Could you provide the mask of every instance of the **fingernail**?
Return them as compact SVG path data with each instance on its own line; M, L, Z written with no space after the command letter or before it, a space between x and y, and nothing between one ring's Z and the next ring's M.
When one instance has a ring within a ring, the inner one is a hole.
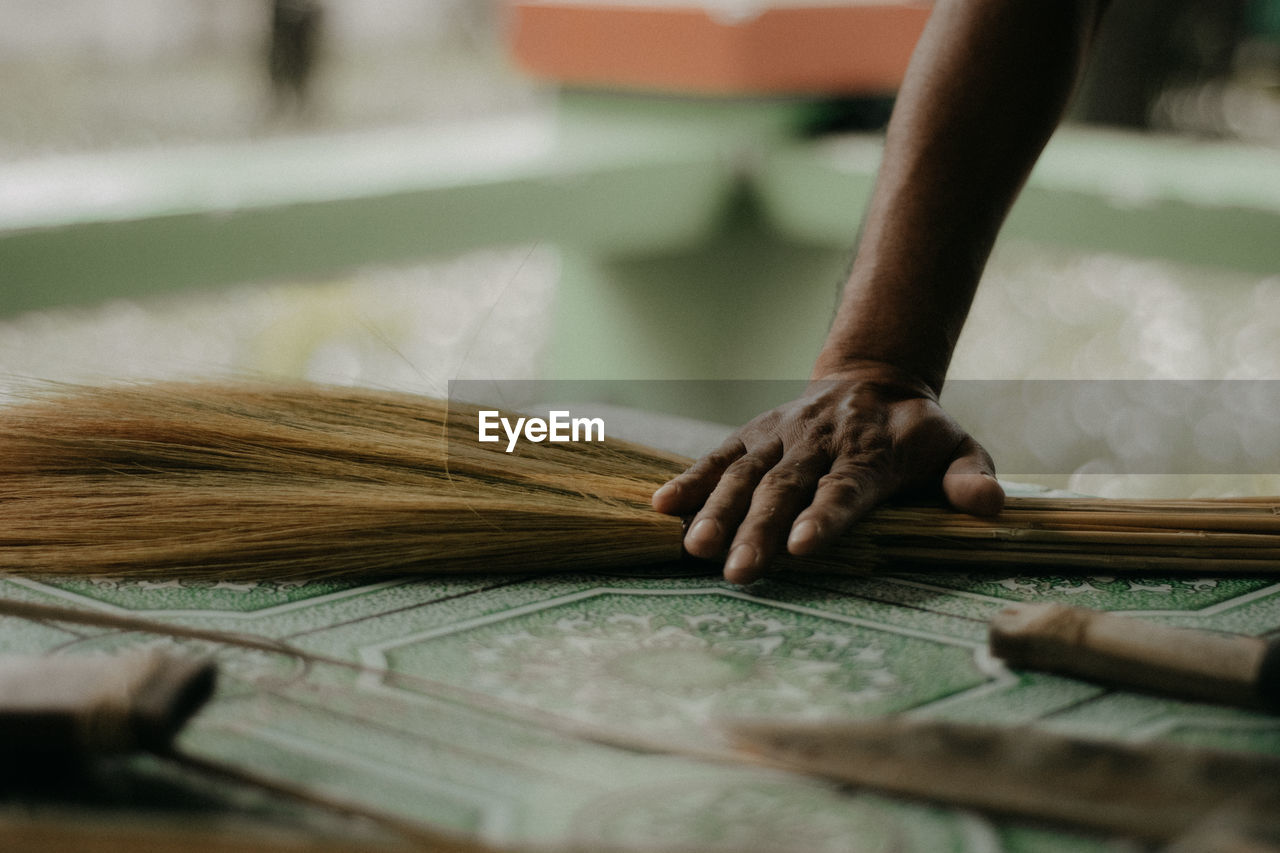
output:
M740 543L731 550L726 561L724 568L726 575L742 573L753 569L756 561L757 553L755 547L747 543Z
M697 521L690 529L686 537L686 544L693 547L706 544L712 544L716 538L718 531L718 523L713 519L705 518Z
M819 533L819 529L816 523L809 518L800 522L793 527L787 542L787 549L794 553L806 553L813 545Z

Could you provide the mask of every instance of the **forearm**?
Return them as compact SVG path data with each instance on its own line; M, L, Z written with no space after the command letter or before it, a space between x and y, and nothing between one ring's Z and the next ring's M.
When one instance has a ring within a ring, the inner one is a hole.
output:
M1001 224L1044 145L1060 119L1079 74L1084 55L1106 0L940 0L920 41L903 84L887 134L884 159L864 224L863 235L838 314L814 371L814 378L838 376L867 363L891 364L938 392L986 261Z
M841 308L814 371L815 381L800 399L760 415L653 495L659 511L694 516L684 544L693 555L711 559L726 552L725 578L742 584L758 577L781 547L797 555L811 554L837 538L877 503L897 494L938 487L952 507L986 516L999 511L1004 497L988 453L939 407L936 398L989 251L1007 212L1066 105L1104 0L939 0L909 69L888 132L883 162Z

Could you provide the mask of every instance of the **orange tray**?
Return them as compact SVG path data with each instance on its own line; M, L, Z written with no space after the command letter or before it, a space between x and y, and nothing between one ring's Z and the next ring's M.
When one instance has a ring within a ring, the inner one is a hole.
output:
M851 2L844 4L776 5L736 19L697 5L517 1L510 3L510 43L515 62L533 76L579 86L712 94L842 94L890 92L899 86L912 50L932 7L925 2Z

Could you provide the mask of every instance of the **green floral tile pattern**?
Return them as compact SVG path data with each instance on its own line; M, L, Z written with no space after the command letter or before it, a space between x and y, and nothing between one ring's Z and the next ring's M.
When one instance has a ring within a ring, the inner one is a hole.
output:
M43 580L44 584L72 595L130 609L136 609L140 601L146 601L150 610L205 610L251 612L353 589L357 584L284 582L260 580L246 581L217 581L184 579L132 580L113 578Z
M579 724L672 746L713 744L716 719L737 716L858 718L903 711L962 721L1040 725L1054 730L1133 740L1161 739L1280 754L1280 718L1157 698L1051 675L1010 671L985 651L986 619L1010 601L1053 600L1132 612L1145 618L1259 635L1280 627L1280 584L1264 579L904 574L867 577L778 577L741 589L704 574L660 568L651 573L402 580L368 585L0 580L3 597L137 616L275 642L279 651L8 618L0 620L0 652L106 655L141 645L211 655L222 665L219 692L181 737L183 749L382 812L503 842L648 850L679 844L712 851L1092 851L1133 849L1120 841L849 791L793 776L617 747L570 733Z
M523 703L594 722L657 730L674 737L720 717L763 715L802 717L837 715L859 717L905 710L988 680L972 663L972 648L951 638L903 635L890 628L843 623L761 601L743 600L721 593L686 595L640 593L609 592L550 602L538 609L407 640L371 653L365 660L395 672L415 673L470 686L512 702ZM915 677L922 671L933 674L928 680Z

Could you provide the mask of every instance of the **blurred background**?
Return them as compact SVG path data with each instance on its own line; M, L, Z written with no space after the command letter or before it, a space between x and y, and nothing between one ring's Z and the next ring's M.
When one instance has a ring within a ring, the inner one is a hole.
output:
M500 0L16 0L0 4L0 164L7 164L8 192L0 188L0 217L34 208L51 214L99 194L108 200L94 215L151 217L155 212L124 190L116 200L111 189L150 168L171 166L178 181L218 180L226 166L182 160L192 150L219 148L249 158L275 144L343 139L372 158L387 158L389 145L362 144L362 136L401 128L425 133L471 119L550 110L539 87L513 69L504 48ZM219 281L215 287L190 288L175 275L174 294L95 294L91 273L84 288L37 301L38 311L9 310L0 333L0 371L12 377L95 378L242 373L414 386L438 392L464 354L479 375L511 368L511 353L537 361L556 272L553 252L503 246L465 254L431 253L411 263L341 265L314 276L275 272L261 280ZM267 155L261 169L283 173L294 150ZM0 287L26 286L12 266L6 276L0 247ZM109 171L108 189L98 191L92 178ZM482 320L489 339L471 347ZM28 219L17 218L11 229L29 232ZM292 177L286 193L305 192ZM163 240L153 247L157 258L167 254ZM48 257L36 257L31 266L44 270Z
M603 41L634 25L545 23L556 9L686 10L729 51L734 35L780 11L840 4L795 2L505 3L498 0L9 0L0 6L0 371L9 381L243 374L374 384L441 394L448 379L540 377L802 379L825 329L874 169L893 90L883 77L863 85L786 84L689 62L687 82L590 72L592 62L625 66L627 52ZM1060 146L1054 142L1025 207L997 248L952 371L959 378L1280 378L1280 285L1273 238L1280 222L1280 0L1115 0ZM1239 478L1174 485L1174 492L1280 491L1273 477L1245 483ZM656 57L669 70L681 66L682 23L644 30L670 51ZM1090 477L1089 463L1055 483L1104 493L1121 487ZM731 424L762 400L692 414ZM778 279L805 282L807 296L778 292ZM1096 210L1121 217L1100 236ZM838 187L845 197L823 201L819 186ZM928 4L895 4L922 20ZM745 351L725 346L727 338L754 341ZM1039 204L1053 212L1047 225L1034 219Z
M363 129L449 120L528 105L533 88L510 68L500 35L502 15L499 0L33 0L11 0L0 11L0 156L11 158L64 152L253 139L278 134Z
M0 156L9 158L61 152L258 138L270 134L367 128L438 121L528 106L537 99L537 87L513 67L505 46L503 0L6 0L0 12ZM1074 114L1079 121L1280 144L1280 0L1115 0L1091 64L1091 72ZM820 5L815 3L714 0L700 5L723 14L758 12L762 7ZM665 5L698 7L693 1Z

